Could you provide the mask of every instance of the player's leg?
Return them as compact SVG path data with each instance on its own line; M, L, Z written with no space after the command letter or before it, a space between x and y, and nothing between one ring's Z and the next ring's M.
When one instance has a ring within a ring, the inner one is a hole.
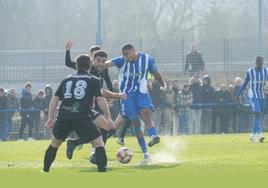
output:
M99 130L94 123L91 122L87 120L83 120L85 121L81 121L75 128L75 132L76 131L79 137L85 140L89 140L93 147L96 148L95 154L96 156L96 164L98 167L98 171L101 172L105 172L107 167L107 159L106 152L104 147L104 143ZM102 117L100 114L98 117Z
M148 144L149 147L151 147L154 145L159 143L160 142L160 138L157 134L156 127L155 129L154 124L152 120L153 106L152 102L148 94L138 94L136 99L136 103L138 107L140 115L145 124L146 129L147 128L149 136L150 136L151 140Z
M146 143L141 127L141 123L139 119L133 119L131 120L134 131L139 145L144 155L144 159L141 161L141 165L149 165L150 163L150 157L147 147Z
M99 136L99 137L95 139L92 142L91 140L92 145L95 149L96 161L96 163L98 167L98 171L101 172L105 172L107 168L107 158L105 149L103 140L101 136Z
M260 101L254 97L252 98L251 99L251 104L253 113L254 111L254 116L252 124L253 124L252 128L252 132L250 136L250 140L253 141L255 141L256 137L256 134L260 134L260 138L262 138L263 137L261 131L261 115L262 109ZM260 141L264 141L262 140L264 139L260 140Z
M138 109L136 105L136 93L129 93L128 96L126 100L122 101L121 106L121 112L124 119L128 119L130 120L134 130L136 136L138 141L138 143L141 149L144 154L144 160L141 162L146 162L143 164L145 164L150 162L150 158L146 144L145 137L144 139L143 133L141 129L141 125L139 117Z
M63 141L63 140L56 139L53 135L52 140L52 142L51 143L47 149L45 153L44 161L44 165L43 170L45 172L49 172L49 170L52 164L56 157L57 153L57 151Z
M117 143L122 146L126 145L125 144L124 140L126 132L129 127L131 127L131 121L126 119L127 120L125 120L123 125L119 131L119 133Z
M75 149L78 145L89 143L89 140L81 137L80 137L76 139L71 139L67 141L66 155L68 159L72 159L73 153ZM91 116L93 120L93 122L98 128L103 129L107 131L113 128L103 116L98 113L99 112L94 111L94 113L91 113ZM92 158L91 156L90 158Z

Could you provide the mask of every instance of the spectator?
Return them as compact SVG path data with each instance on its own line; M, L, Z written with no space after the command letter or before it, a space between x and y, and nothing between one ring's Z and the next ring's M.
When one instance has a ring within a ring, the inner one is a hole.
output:
M20 115L21 113L21 126L19 136L19 140L17 141L23 141L23 133L25 128L28 123L29 127L29 134L28 141L33 141L32 134L33 122L32 117L33 103L31 91L32 89L32 84L29 82L28 81L25 85L24 89L22 92L22 97L20 98L21 110Z
M176 106L179 124L178 129L178 133L184 134L182 135L188 134L188 130L189 114L189 106L191 106L193 101L193 95L191 91L190 90L190 86L188 85L184 85L182 90L178 92L178 94L176 100Z
M213 116L213 126L212 128L213 132L216 132L216 126L217 118L219 118L220 124L220 132L223 133L228 133L230 119L231 117L230 109L234 106L227 105L234 102L231 94L228 90L228 86L227 88L226 84L221 84L220 88L217 92L216 90L216 102L220 104L219 105L215 110Z
M0 88L0 125L1 131L0 129L1 133L0 136L2 141L6 141L8 138L8 127L7 123L8 111L7 113L8 107L8 102L7 98L5 94L5 90L4 88Z
M152 102L154 106L154 111L152 115L153 121L155 124L155 126L158 131L160 130L160 125L162 120L162 116L163 98L163 93L160 87L160 86L157 81L153 79L152 82L152 88L153 89L149 90L150 97L151 95Z
M10 136L10 133L13 129L13 120L12 120L14 115L16 111L18 111L20 107L19 104L19 100L17 96L16 90L14 88L10 88L12 89L9 89L7 97L8 97L8 110L9 108L8 115L7 123L8 129L8 133Z
M234 109L233 107L232 114L232 126L235 132L241 132L239 133L247 132L249 127L249 116L251 111L250 108L248 93L248 91L246 88L245 91L244 89L239 97L238 95L238 100L236 105ZM232 92L233 98L234 100L235 95L238 91L242 85L242 80L240 77L236 77L235 80L235 84L233 94ZM238 123L237 125L237 121L238 119ZM237 126L238 124L238 128Z
M190 76L196 75L194 74L200 75L200 73L204 71L205 64L202 56L200 52L197 51L197 47L196 43L192 43L191 47L191 51L186 55L185 74L189 73Z
M207 75L205 75L203 79L202 91L203 99L203 104L206 105L206 104L208 105L214 103L215 103L215 90L211 85L211 78ZM201 122L202 122L201 132L206 134L207 133L211 133L212 131L212 120L211 122L212 116L212 107L208 106L205 106L202 110Z
M198 75L194 75L190 80L190 91L192 92L193 96L193 104L190 108L189 113L189 134L200 134L201 115L202 112L200 104L203 102L202 87L201 88L202 80L200 80Z
M46 103L44 113L45 118L45 122L47 121L48 115L48 111L50 102L53 95L53 91L51 87L48 85L46 85L45 90L45 102L46 100L45 105ZM51 139L51 129L50 129L46 127L44 127L44 138L47 139Z
M163 117L164 121L163 122L162 132L165 134L170 135L174 134L176 129L175 126L174 118L172 117L175 117L175 100L176 94L173 89L172 87L172 83L171 81L167 81L166 84L166 88L163 93L164 99Z
M39 139L40 139L39 129L41 122L41 111L44 111L46 106L46 101L44 97L44 92L41 90L40 90L37 95L35 99L33 101L34 112L33 113L33 124L35 128L36 137L34 138Z

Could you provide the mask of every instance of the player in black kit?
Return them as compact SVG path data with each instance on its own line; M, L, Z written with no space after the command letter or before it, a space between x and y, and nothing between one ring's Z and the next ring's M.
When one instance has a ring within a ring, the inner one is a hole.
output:
M86 142L90 142L96 149L96 162L99 172L106 172L107 159L103 141L99 130L95 124L97 124L101 127L107 130L114 128L114 124L105 119L111 119L109 109L106 101L101 92L101 84L99 79L87 73L91 66L91 61L89 55L79 55L76 59L78 73L70 75L70 76L62 81L51 101L49 109L49 116L45 126L53 128L53 136L52 141L45 153L43 172L48 172L52 163L55 159L58 149L62 143L72 131L76 132L78 136ZM99 113L93 109L94 98L104 114L107 117L105 118ZM62 101L55 125L54 123L54 119L58 102Z
M97 77L101 80L101 86L103 86L103 80L105 80L106 84L110 91L107 90L102 88L103 96L107 98L119 99L123 99L123 101L126 97L126 94L122 93L112 93L113 89L111 81L107 70L103 70L102 68L102 64L104 64L107 59L107 53L104 51L98 46L94 46L90 48L90 54L91 60L93 63L93 65L89 73ZM84 143L82 139L81 139L74 140L68 140L67 143L66 154L68 159L72 159L73 152L76 146ZM71 61L70 50L72 46L72 41L68 41L66 45L65 65L73 69L76 69L76 62ZM104 129L100 128L100 130L104 143L106 143L108 137L108 131ZM93 151L92 156L91 154L90 161L91 163L96 164L96 159ZM102 113L102 111L96 103L95 108L98 112ZM109 135L112 135L115 131L116 130L109 130Z

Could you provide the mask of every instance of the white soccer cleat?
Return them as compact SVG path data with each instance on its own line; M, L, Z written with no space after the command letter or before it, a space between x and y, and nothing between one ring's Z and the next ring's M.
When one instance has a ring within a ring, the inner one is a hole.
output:
M144 158L140 163L141 166L149 166L151 164L151 160L150 155L145 155Z

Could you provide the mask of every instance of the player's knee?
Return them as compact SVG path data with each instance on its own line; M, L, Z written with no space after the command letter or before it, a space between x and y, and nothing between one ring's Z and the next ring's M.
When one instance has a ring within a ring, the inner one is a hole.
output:
M100 147L104 147L104 143L102 137L101 136L97 138L91 142L93 147L96 148Z
M55 138L54 136L52 139L51 146L55 148L59 148L63 141Z

